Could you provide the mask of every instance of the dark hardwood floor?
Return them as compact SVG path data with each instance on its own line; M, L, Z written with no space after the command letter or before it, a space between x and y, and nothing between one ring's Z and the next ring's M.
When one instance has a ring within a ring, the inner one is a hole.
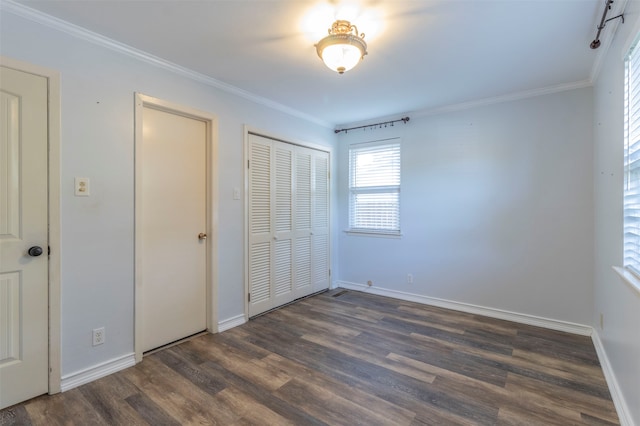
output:
M209 424L234 425L322 425L617 425L618 419L590 338L341 289L309 298L249 321L244 325L216 335L204 335L145 357L138 365L59 395L38 397L0 412L1 425L158 425Z

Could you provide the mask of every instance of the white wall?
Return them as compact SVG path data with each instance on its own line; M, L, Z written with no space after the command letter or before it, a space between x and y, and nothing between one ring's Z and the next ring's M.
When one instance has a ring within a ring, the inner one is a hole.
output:
M291 139L332 146L336 138L331 130L185 78L130 57L87 42L3 11L0 22L1 55L61 71L62 126L61 143L62 277L62 376L66 375L133 352L134 261L133 256L134 214L134 91L216 114L219 120L219 272L219 320L231 318L244 313L244 270L243 201L233 200L232 189L244 187L243 124ZM89 177L91 181L91 198L78 198L73 196L73 180L75 176ZM91 329L106 326L106 344L96 347L91 347Z
M363 285L369 279L377 287L580 324L591 324L593 299L592 89L585 88L450 113L411 119L409 123L376 130L352 131L339 137L339 230L347 229L348 144L399 136L402 140L401 239L354 236L340 233L338 246L340 263L338 279ZM414 284L407 284L408 273L414 275Z
M605 350L607 358L625 401L630 419L640 426L640 294L621 280L611 267L622 265L623 233L623 133L624 65L622 57L626 42L640 29L640 2L630 1L625 11L625 24L619 26L612 45L604 61L603 66L594 88L594 128L595 248L595 303L591 323L597 332ZM600 329L600 314L604 315L604 327Z

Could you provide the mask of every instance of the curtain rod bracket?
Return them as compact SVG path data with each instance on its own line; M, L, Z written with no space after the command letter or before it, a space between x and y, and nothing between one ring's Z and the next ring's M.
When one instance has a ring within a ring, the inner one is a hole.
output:
M611 10L611 6L615 0L606 0L605 6L600 24L597 27L597 33L595 38L590 44L590 49L596 49L601 46L600 36L601 32L605 27L607 22L620 18L623 24L624 22L624 18L623 14L618 15L614 17L607 19L607 13Z

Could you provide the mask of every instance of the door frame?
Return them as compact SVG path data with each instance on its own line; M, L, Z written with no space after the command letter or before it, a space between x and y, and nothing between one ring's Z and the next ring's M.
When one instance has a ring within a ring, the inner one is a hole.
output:
M144 160L142 153L144 111L145 107L202 121L206 123L206 210L206 231L209 238L205 241L207 253L206 280L207 330L212 333L218 333L218 308L217 304L218 284L218 157L218 120L216 115L189 107L135 92L135 196L134 271L134 350L136 363L142 361L142 292L138 291L143 276L141 251L138 244L142 237L140 224L142 220L141 204L142 184L140 171Z
M333 147L293 139L276 135L253 127L245 124L243 127L244 143L243 151L244 185L244 207L243 211L244 221L244 293L243 297L244 301L244 322L249 321L249 306L248 295L250 291L249 282L249 252L250 248L249 239L249 172L248 164L249 158L249 135L252 134L296 146L299 146L325 152L327 152L329 157L328 166L329 175L328 184L328 189L329 193L328 198L328 243L329 247L328 251L329 263L329 289L332 289L332 282L331 271L333 262L331 253L332 243L332 220L331 203L333 192L333 186L331 176L332 161L334 152Z
M46 78L48 90L47 96L48 102L47 108L48 120L47 127L48 135L48 243L50 250L48 260L48 393L53 394L61 392L61 293L60 276L61 270L60 207L60 177L61 173L60 150L61 113L60 94L60 75L58 71L0 55L0 65L20 71L40 76Z

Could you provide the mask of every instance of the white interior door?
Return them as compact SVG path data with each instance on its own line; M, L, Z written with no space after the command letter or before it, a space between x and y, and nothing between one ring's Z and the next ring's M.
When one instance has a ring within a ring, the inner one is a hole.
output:
M136 226L141 226L137 248L140 252L139 262L141 282L138 287L141 292L142 304L141 326L142 334L142 351L147 351L207 329L207 246L206 242L207 218L207 127L206 122L171 112L145 106L143 110L143 133L140 153L142 160L137 178L141 179L139 205L140 210Z
M47 392L48 383L48 240L47 151L48 147L47 130L47 78L0 66L0 288L0 409ZM36 249L31 247L41 247L40 255Z

